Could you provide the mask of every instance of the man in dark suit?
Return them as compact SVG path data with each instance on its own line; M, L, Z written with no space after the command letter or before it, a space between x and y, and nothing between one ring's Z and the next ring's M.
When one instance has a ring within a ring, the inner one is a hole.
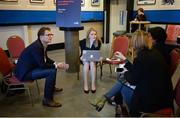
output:
M51 107L59 107L63 106L58 102L55 102L53 98L53 92L56 91L61 91L63 90L55 87L56 79L56 75L57 69L68 69L69 67L69 65L62 62L63 63L59 63L52 60L47 56L47 52L46 49L48 45L52 40L53 34L51 33L51 29L47 27L41 27L37 34L38 38L38 39L31 44L26 48L24 50L21 54L18 60L15 70L15 76L21 81L31 81L44 78L46 79L45 83L44 96L43 101L43 105Z

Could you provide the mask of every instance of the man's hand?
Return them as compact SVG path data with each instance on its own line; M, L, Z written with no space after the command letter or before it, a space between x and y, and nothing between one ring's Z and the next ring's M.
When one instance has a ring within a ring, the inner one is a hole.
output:
M63 62L59 63L58 62L57 67L58 69L62 69L65 70L69 68L69 64L67 64Z

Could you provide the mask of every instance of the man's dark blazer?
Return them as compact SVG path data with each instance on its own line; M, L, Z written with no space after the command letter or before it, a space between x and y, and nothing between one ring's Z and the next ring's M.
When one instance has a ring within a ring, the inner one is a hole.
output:
M15 69L15 76L21 81L31 80L32 76L32 71L35 69L39 68L44 69L51 68L55 68L54 61L49 58L48 59L47 53L44 48L40 40L38 39L35 41L30 45L26 48L24 49L19 58Z

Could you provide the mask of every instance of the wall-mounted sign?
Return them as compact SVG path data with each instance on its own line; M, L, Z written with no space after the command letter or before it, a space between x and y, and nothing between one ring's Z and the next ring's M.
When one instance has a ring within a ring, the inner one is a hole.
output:
M81 1L79 0L57 0L56 3L56 26L61 27L81 27L80 12L81 14Z

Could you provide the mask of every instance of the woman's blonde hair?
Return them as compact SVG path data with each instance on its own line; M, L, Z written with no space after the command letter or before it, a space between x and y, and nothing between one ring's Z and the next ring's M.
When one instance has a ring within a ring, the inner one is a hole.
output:
M149 38L148 33L145 33L147 32L140 30L138 30L134 32L132 37L132 41L131 44L133 48L137 51L140 51L141 49L146 48L151 49L152 47L152 42Z
M94 28L90 28L87 32L86 39L86 47L90 47L90 44L89 35L91 32L92 31L96 32L96 40L94 42L94 46L97 47L98 47L98 41L100 41L101 43L101 41L98 35L96 30Z

